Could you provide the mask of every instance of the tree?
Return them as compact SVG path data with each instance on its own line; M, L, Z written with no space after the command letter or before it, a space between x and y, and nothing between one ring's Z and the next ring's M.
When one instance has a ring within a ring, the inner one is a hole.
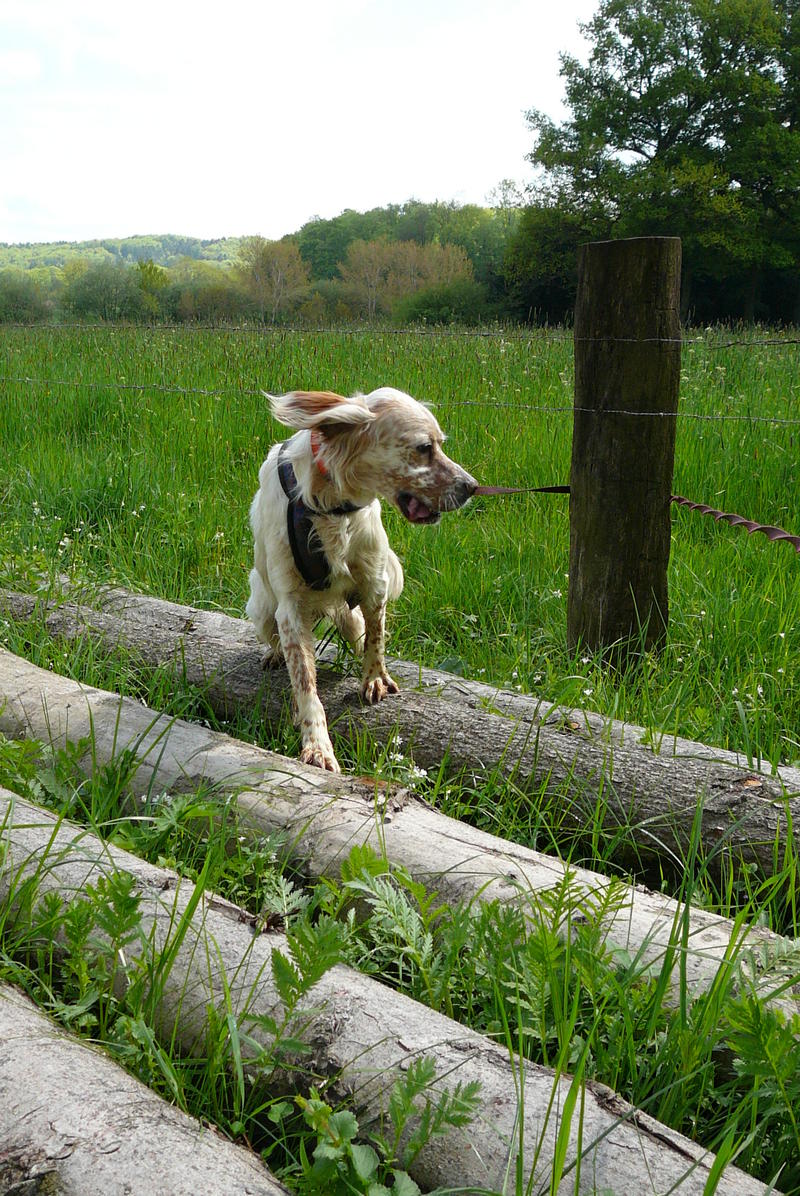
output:
M316 216L299 230L296 239L303 260L308 264L313 279L334 279L337 275L339 264L345 260L349 245L356 240L371 241L382 239L393 239L396 235L398 215L401 210L396 204L383 208L376 208L363 213L348 209L335 218L326 221Z
M41 286L31 274L17 269L0 271L0 323L10 322L21 323L36 323L46 318L48 314L48 303Z
M393 318L399 323L438 325L450 324L477 325L485 320L490 309L485 286L471 278L463 278L447 283L441 283L424 286L414 292L399 299L392 309Z
M422 245L414 241L389 242L385 240L363 241L351 242L339 268L340 276L365 312L367 319L373 320L379 312L391 312L398 301L425 288L473 280L472 266L465 251L457 245L433 243Z
M64 293L64 305L75 314L84 317L93 317L105 320L136 319L142 315L145 307L141 290L137 284L138 271L134 268L107 260L89 263L84 270L76 268L70 274Z
M596 16L582 29L592 44L588 64L563 54L561 67L572 117L558 126L537 110L527 115L537 141L529 159L544 172L535 189L538 203L579 215L584 223L612 229L613 235L670 234L683 237L687 289L691 273L707 275L748 270L755 284L761 270L789 268L797 262L800 218L800 127L798 123L798 0L602 0Z
M392 247L385 241L373 241L355 240L348 245L344 262L339 263L339 272L343 281L352 291L365 310L368 320L374 319L377 313L379 301L385 297L387 282L391 263Z
M272 324L299 301L308 286L309 271L300 254L298 246L291 241L268 241L258 236L243 238L240 244L237 263L237 271L262 320L268 316Z
M144 310L151 316L156 316L161 311L161 298L170 281L167 271L153 262L152 258L137 261L136 269L138 275L137 282L141 293Z
M580 243L603 237L602 227L579 211L563 206L541 203L525 207L517 226L507 245L503 269L507 290L506 300L510 313L517 319L533 323L539 318L557 322L564 321L573 308L577 283L577 254Z
M183 321L197 321L210 323L228 322L245 317L250 301L241 286L235 272L216 263L186 257L179 260L169 271L170 285L160 297L161 307L173 318Z

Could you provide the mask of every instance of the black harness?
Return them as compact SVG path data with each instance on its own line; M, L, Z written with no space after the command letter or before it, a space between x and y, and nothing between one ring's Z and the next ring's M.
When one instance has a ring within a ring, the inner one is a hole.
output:
M326 589L330 586L331 571L329 562L316 535L312 539L313 519L317 516L341 516L351 514L363 508L349 502L330 509L309 508L296 493L297 482L293 467L286 453L287 441L281 447L278 463L278 476L288 500L287 517L288 537L295 565L302 578L311 589L318 591ZM351 607L358 604L358 598L354 594L348 601Z

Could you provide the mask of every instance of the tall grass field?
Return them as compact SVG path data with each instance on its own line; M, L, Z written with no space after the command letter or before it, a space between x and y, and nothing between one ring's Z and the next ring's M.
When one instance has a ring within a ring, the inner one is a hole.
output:
M483 482L524 486L569 482L573 352L568 334L493 335L62 328L5 330L2 335L0 579L8 586L36 586L54 572L119 584L176 601L243 613L252 549L246 514L269 444L287 433L272 421L263 392L322 387L349 393L391 383L431 403L448 436L448 452ZM567 496L481 498L434 529L412 528L386 503L384 522L406 569L406 588L388 616L390 653L729 748L775 764L800 760L800 557L789 547L674 507L670 572L670 629L666 651L628 678L612 677L597 660L567 652L565 639L569 543ZM773 336L736 337L711 333L688 337L684 348L674 490L694 500L799 532L800 373L797 346Z
M273 422L264 393L318 388L350 393L392 384L431 404L448 437L447 451L480 481L521 487L569 482L574 363L568 330L493 333L64 327L0 331L0 588L48 590L62 574L89 585L117 584L174 601L243 614L253 551L246 514L267 449L287 432ZM145 856L172 864L261 915L274 911L305 945L336 923L341 957L537 1061L597 1078L658 1118L787 1193L800 1196L800 1031L734 987L735 957L705 998L684 991L677 1009L664 1000L664 985L636 960L610 957L599 917L583 902L572 939L557 933L573 900L568 881L528 919L501 907L446 908L399 872L388 886L378 860L348 860L340 883L307 890L300 878L281 873L279 843L242 844L219 797L185 795L130 822L122 818L112 770L86 785L68 751L42 768L30 748L0 741L0 780ZM566 495L481 497L434 528L412 527L386 502L383 520L406 573L406 587L388 615L389 654L724 748L737 749L764 767L800 763L800 555L791 547L673 506L667 646L620 673L565 643L570 538ZM709 329L685 333L673 492L800 534L800 352L793 333ZM81 1009L83 1027L177 1103L257 1148L297 1193L368 1192L353 1170L327 1186L312 1173L310 1132L325 1137L324 1092L312 1115L284 1099L254 1108L208 1067L185 1069L156 1045L139 1006L119 1007L103 987L106 963L82 966L96 908L51 925L52 939L72 945L46 956L41 927L22 937L0 909L0 975L17 980L53 1011ZM510 781L420 777L401 749L362 743L358 772L402 776L443 809L611 875L621 871L613 838L599 825L561 833L557 800L516 790ZM681 900L798 938L797 861L789 850L780 875L718 878L694 849L688 866L645 877ZM208 717L200 695L171 695L123 654L49 643L35 624L22 628L0 620L0 644L81 680L141 697L156 707ZM291 754L297 747L290 725L267 732L254 719L225 729ZM406 1161L381 1150L381 1190L415 1191L397 1178ZM787 942L787 987L800 979L800 958ZM358 924L346 914L356 897L366 914ZM507 1191L519 1196L530 1189L512 1175Z

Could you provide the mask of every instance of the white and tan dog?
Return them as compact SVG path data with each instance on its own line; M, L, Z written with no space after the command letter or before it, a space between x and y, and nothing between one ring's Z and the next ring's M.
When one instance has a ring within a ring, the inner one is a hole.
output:
M260 486L250 509L255 558L247 610L260 640L269 646L264 665L276 666L285 660L292 685L296 719L302 734L301 760L338 773L338 767L316 686L313 627L322 616L330 616L341 635L363 655L362 696L374 704L399 690L385 666L385 610L387 601L401 594L404 573L382 526L379 495L391 500L410 523L435 524L443 512L461 507L472 495L478 483L442 452L443 433L430 411L407 394L387 387L349 398L328 392L295 392L270 400L275 419L298 431L288 440L273 446L259 473Z

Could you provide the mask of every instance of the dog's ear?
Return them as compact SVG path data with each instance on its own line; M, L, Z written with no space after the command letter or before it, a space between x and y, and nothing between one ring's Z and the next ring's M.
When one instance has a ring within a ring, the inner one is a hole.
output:
M273 416L284 425L297 429L317 429L328 437L371 422L376 418L361 394L348 399L333 392L308 391L296 391L279 397L269 396Z

